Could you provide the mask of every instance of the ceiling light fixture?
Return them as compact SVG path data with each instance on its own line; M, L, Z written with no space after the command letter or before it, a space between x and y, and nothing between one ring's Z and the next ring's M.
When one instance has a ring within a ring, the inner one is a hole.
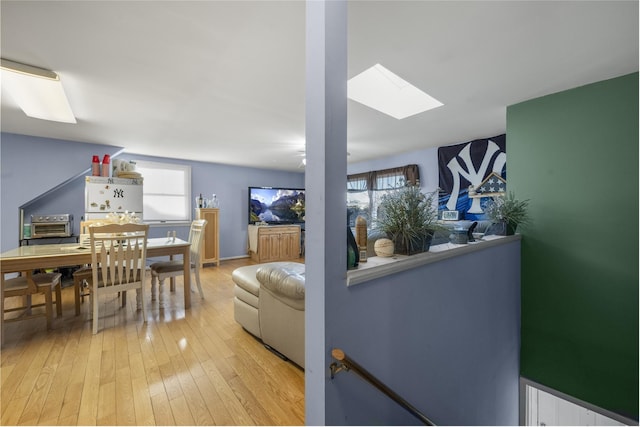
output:
M40 119L69 123L77 123L65 94L60 78L55 72L1 58L1 86L10 94L27 116Z
M381 65L377 64L348 80L348 98L398 119L402 119L443 105L442 103L406 81Z

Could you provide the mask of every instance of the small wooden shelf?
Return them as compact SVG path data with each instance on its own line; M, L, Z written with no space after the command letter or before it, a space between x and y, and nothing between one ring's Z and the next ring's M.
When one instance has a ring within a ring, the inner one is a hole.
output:
M196 208L196 219L203 219L207 221L204 234L204 240L203 247L201 251L200 263L202 268L206 264L214 264L219 266L220 262L219 257L219 208Z

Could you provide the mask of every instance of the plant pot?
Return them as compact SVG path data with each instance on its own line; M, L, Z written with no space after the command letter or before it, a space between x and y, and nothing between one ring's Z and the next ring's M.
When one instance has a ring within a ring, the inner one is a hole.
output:
M404 236L399 235L395 236L394 241L395 253L407 255L412 255L424 252L428 252L433 238L433 233L431 233L426 235L412 238L405 239Z
M501 221L501 222L492 224L493 234L505 236L506 235L514 235L517 228L518 224L513 222Z

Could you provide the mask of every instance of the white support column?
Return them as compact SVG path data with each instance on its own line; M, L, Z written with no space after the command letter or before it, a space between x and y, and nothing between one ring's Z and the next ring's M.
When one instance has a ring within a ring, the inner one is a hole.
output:
M325 402L326 382L329 378L331 317L332 289L346 286L346 242L347 238L346 197L347 152L346 148L347 124L347 3L343 0L320 1L309 0L306 4L306 149L307 162L305 173L306 201L306 312L305 406L307 425L324 425L326 413Z

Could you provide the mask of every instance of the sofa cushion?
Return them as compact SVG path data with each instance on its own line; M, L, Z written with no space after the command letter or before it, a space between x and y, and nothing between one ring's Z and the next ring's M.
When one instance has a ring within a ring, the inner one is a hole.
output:
M167 261L157 262L150 265L150 268L153 274L158 276L173 273L181 273L184 269L182 260L173 260L171 261Z
M234 319L247 331L258 338L261 338L259 314L257 298L254 305L236 297L234 300ZM255 298L256 297L246 292L246 295L250 295ZM236 286L237 290L241 288Z
M232 281L246 291L258 297L259 293L260 284L256 278L256 271L262 266L259 264L255 265L251 265L242 267L235 269L232 273Z
M238 299L244 302L253 307L258 307L259 303L259 297L251 292L247 291L243 287L239 286L234 286L234 296Z
M264 265L259 268L256 273L257 278L263 288L270 292L285 304L297 310L303 311L305 307L305 268L304 264L296 263L288 263L285 265Z
M282 266L292 264L289 262L274 262L272 263L250 265L237 268L232 273L232 280L235 284L251 294L255 295L257 298L259 295L260 283L255 276L258 269L264 266Z

